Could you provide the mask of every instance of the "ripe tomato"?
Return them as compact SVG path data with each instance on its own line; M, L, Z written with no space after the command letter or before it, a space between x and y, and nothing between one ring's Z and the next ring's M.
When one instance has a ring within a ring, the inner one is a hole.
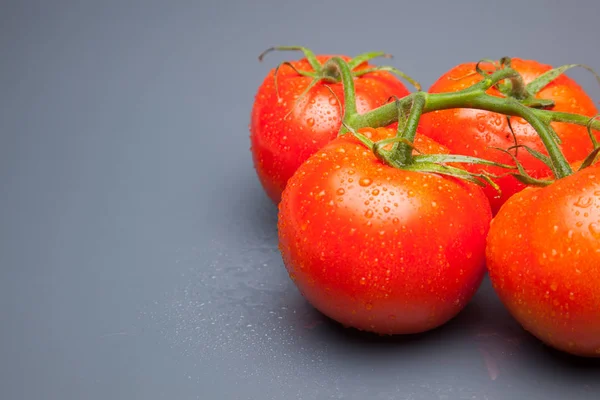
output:
M451 109L433 112L423 115L420 122L421 132L449 148L452 153L470 155L506 164L515 165L510 156L491 147L497 147L505 149L516 144L505 116L497 113L471 109ZM598 113L593 101L575 81L563 74L549 84L536 95L537 98L549 99L555 102L554 111L571 112L592 116ZM553 127L562 141L561 149L569 162L581 161L592 149L592 145L585 127L562 123L552 123ZM464 89L481 80L481 75L475 73L475 63L464 63L445 73L430 89L430 93L455 92ZM494 215L508 198L526 186L511 176L506 176L496 180L501 190L501 195L490 186L484 190L489 198ZM547 154L542 142L536 132L525 120L511 116L511 125L518 143L532 148L542 153ZM520 73L527 84L553 67L535 61L513 58L512 67ZM532 156L524 149L518 149L517 158L523 165L528 173L536 178L543 178L550 173L547 166ZM506 175L506 170L496 167L482 167L478 165L464 166L472 172L484 169L497 175ZM487 92L492 95L501 96L495 87ZM491 65L483 63L482 68L491 70Z
M491 281L502 302L525 329L547 344L560 350L577 355L600 357L600 164L596 164L543 188L526 188L507 201L493 220L487 241L486 257Z
M252 110L250 129L251 148L255 169L263 187L273 202L278 203L287 181L305 160L337 135L341 125L340 103L344 104L343 87L341 83L320 82L298 101L299 96L303 93L311 82L312 78L300 75L287 65L282 65L277 74L279 98L275 87L274 74L275 70L271 70L258 90ZM363 113L386 103L391 96L403 97L410 93L402 82L389 72L377 71L354 78L358 113ZM298 70L313 71L307 59L291 62ZM364 62L353 70L356 71L375 67ZM318 61L322 64L333 56L317 56ZM341 57L348 62L349 57ZM331 88L335 95L327 88Z
M345 135L332 141L308 159L291 178L283 194L279 209L278 227L280 248L285 265L291 278L308 301L324 314L344 325L382 334L405 334L427 331L445 323L464 308L478 288L484 274L485 239L491 218L489 203L482 190L472 183L436 174L403 170L387 166L351 135ZM440 152L439 146L422 137L415 143L422 152ZM387 129L362 129L378 140L391 135Z

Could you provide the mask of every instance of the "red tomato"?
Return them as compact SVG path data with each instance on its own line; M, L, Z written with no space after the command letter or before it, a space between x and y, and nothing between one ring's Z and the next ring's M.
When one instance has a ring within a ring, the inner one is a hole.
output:
M341 125L340 103L344 104L343 87L341 83L328 83L322 81L316 85L294 106L299 97L311 82L312 78L301 76L290 67L285 65L278 70L277 79L280 98L278 98L274 83L274 70L271 70L258 90L251 114L250 136L253 160L257 174L265 191L274 202L278 203L287 181L305 160L328 142L336 137ZM385 104L391 96L405 97L410 91L391 73L378 71L363 75L354 79L358 112L363 113ZM307 59L291 62L298 70L313 71ZM367 63L355 67L355 71L376 67ZM323 55L317 57L322 64L332 57ZM326 87L329 86L336 96ZM347 61L349 57L341 57Z
M503 303L525 329L547 344L560 350L577 355L600 357L600 163L583 170L543 188L529 187L517 194L506 202L492 222L488 238L487 263L493 285Z
M484 274L485 239L491 218L489 203L482 190L474 184L436 174L402 170L385 165L351 135L345 135L332 141L307 160L290 179L279 205L279 243L284 262L291 278L308 301L321 312L344 325L382 334L406 334L426 331L444 324L464 308L478 288ZM422 137L416 143L421 152L440 151L439 146ZM387 129L363 129L378 140L391 135Z
M515 165L510 156L490 147L507 148L515 144L505 115L472 109L451 109L433 112L423 115L420 122L421 132L449 148L452 153L470 155L506 164ZM545 87L535 97L549 99L555 102L554 111L571 112L592 116L598 113L593 101L575 81L563 74ZM592 150L592 143L585 127L562 123L551 124L563 142L561 148L569 162L581 160ZM453 68L441 77L430 89L430 93L454 92L467 88L483 78L475 72L475 63L466 63ZM496 180L501 189L501 195L489 185L485 190L495 214L508 198L526 186L511 175ZM542 142L536 132L525 120L511 116L511 125L519 144L528 146L542 153L547 154ZM522 75L526 84L553 67L533 61L514 58L511 66ZM529 174L536 178L543 178L551 172L547 166L532 156L524 149L519 149L517 157ZM468 165L466 169L476 171L483 169L498 175L504 175L507 171L503 168ZM487 93L500 97L500 92L493 87ZM491 65L483 63L482 68L491 71Z

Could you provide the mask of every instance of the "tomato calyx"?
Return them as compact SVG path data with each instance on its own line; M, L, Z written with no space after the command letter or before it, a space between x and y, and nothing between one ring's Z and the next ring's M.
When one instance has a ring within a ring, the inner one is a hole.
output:
M281 67L285 65L291 67L298 75L313 78L302 94L297 98L296 105L318 82L335 83L339 83L343 81L341 74L337 68L332 68L328 61L321 64L314 53L310 49L300 46L274 46L263 51L258 58L261 62L267 54L273 51L301 51L312 69L311 71L297 69L290 61L284 61L276 66L274 76L274 85L279 98L278 79L278 73ZM389 72L409 82L417 91L421 91L421 85L415 80L403 72L392 66L384 65L358 69L356 68L376 58L392 58L393 56L384 52L367 52L356 56L347 62L348 68L350 72L349 76L353 79L372 73L380 71L384 71Z

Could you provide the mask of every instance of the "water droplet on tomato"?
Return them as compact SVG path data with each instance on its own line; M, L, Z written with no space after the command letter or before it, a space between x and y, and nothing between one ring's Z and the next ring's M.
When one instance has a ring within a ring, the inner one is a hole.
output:
M481 123L480 122L477 126L478 131L482 133L485 132L486 129L485 124Z
M484 113L477 113L476 115L476 119L480 120L486 118L487 115Z
M574 300L575 297L573 292L570 292L569 294L569 298L572 300Z
M590 232L595 238L600 239L600 224L598 223L591 223L588 228Z
M387 213L391 210L390 209L388 206L384 206L383 209L384 212Z
M501 126L502 124L502 119L500 115L497 115L494 120L494 122L497 126Z
M373 306L371 303L366 303L365 305L365 309L368 310L372 310Z
M369 178L361 178L359 181L359 185L363 187L365 187L369 186L372 182L373 181Z
M373 197L374 196L377 196L380 192L378 189L374 189L372 192Z
M395 224L399 223L399 219L395 217L395 218L392 219L392 222Z
M574 203L574 206L581 208L586 208L590 207L593 203L594 201L592 197L588 197L584 198L585 197L579 197L577 201L577 202Z
M336 98L332 96L333 97L329 97L329 104L332 105L337 105L338 103L337 99Z
M352 170L348 170L348 175L352 175L356 172L355 171L351 169Z
M556 291L558 287L558 284L555 282L553 282L550 287L552 291Z
M366 279L365 277L361 277L360 281L359 281L361 285L365 285L366 283Z
M310 127L314 126L315 122L314 118L308 118L306 121L307 125Z
M346 194L345 193L345 189L341 188L340 188L338 189L337 189L336 193L341 196L342 195Z
M364 216L367 218L372 218L374 213L372 209L368 209L365 213Z

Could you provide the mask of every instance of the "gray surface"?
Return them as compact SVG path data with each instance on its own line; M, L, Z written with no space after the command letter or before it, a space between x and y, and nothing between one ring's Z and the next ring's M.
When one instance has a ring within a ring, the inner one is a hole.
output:
M287 277L276 247L276 211L262 192L251 165L247 127L254 93L269 68L290 55L274 54L263 64L256 62L257 53L274 44L303 44L319 52L356 54L370 50L384 50L397 55L393 64L418 78L427 88L440 74L459 62L508 55L535 58L555 65L579 61L600 68L598 49L600 1L507 1L488 6L483 1L423 2L378 1L375 7L364 1L283 2L279 1L138 1L2 1L0 9L0 356L0 399L411 399L596 398L600 395L599 363L575 360L550 351L520 330L498 303L487 281L467 310L445 327L423 336L383 340L345 330L326 320L303 301ZM599 99L600 91L587 74L572 72Z

